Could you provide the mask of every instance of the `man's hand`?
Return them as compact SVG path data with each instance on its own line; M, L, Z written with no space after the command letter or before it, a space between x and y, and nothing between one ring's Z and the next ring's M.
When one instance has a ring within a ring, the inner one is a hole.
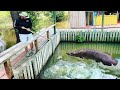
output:
M24 26L22 27L21 28L31 32L34 33L36 33L30 30L32 29L28 28L25 28Z
M27 29L23 26L20 28L25 29Z
M20 28L25 29L28 31L31 31L30 28L26 28L23 26Z
M31 31L30 28L25 29L28 31Z

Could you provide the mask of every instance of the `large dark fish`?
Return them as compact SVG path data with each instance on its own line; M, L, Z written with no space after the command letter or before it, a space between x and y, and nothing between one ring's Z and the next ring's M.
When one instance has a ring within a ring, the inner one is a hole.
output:
M68 55L82 58L91 59L95 60L97 62L101 62L105 65L110 66L112 66L112 63L115 67L118 63L118 61L114 59L109 55L105 53L95 50L88 49L86 50L80 50L68 53L67 52Z

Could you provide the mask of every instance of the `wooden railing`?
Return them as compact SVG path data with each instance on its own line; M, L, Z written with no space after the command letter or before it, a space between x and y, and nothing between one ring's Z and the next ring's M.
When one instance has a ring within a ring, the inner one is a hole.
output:
M87 42L120 42L120 29L112 29L111 31L111 27L110 29L104 29L102 32L101 29L94 29L96 30L92 29L91 30L83 29L60 29L61 42L62 41L76 41L76 36L80 36L86 39L84 40Z
M49 41L50 35L50 34L49 30L55 26L55 25L56 24L52 25L44 30L40 31L37 32L34 36L34 38L33 38L27 42L25 43L21 42L8 49L1 53L0 54L0 65L2 65L3 63L5 71L8 78L9 79L11 79L14 75L13 68L11 62L12 61L11 58L14 57L15 58L17 53L21 51L23 49L27 48L29 44L30 45L32 43L34 43L35 53L37 53L40 48L39 44L41 41L42 39L43 39L44 39L44 43L48 41ZM42 38L41 40L38 40L41 36ZM26 51L25 51L26 53L28 52Z

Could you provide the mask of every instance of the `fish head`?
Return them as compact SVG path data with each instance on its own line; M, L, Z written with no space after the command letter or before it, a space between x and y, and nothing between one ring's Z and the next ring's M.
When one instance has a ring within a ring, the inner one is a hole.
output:
M68 55L73 56L76 54L74 52L65 53Z
M114 59L113 58L112 63L115 67L118 63L118 61Z

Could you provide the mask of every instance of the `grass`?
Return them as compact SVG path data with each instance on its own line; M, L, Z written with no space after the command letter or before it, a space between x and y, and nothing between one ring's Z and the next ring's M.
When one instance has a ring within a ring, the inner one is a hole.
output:
M13 29L11 30L5 30L3 33L3 37L4 35L3 40L5 41L6 45L6 49L7 49L16 44L16 38L14 30ZM1 31L1 30L0 29L0 31Z
M60 28L65 29L71 28L70 27L69 22L67 21L61 21L63 22L58 22L56 23L56 27L60 29Z
M9 11L0 11L0 32L2 36L3 34L3 38L1 38L5 41L6 45L6 48L10 48L11 46L15 45L16 39L15 33L13 29L11 28L13 28L12 23L12 21L11 16Z
M12 23L12 21L11 16L9 11L0 11L0 30L7 30L13 28Z

